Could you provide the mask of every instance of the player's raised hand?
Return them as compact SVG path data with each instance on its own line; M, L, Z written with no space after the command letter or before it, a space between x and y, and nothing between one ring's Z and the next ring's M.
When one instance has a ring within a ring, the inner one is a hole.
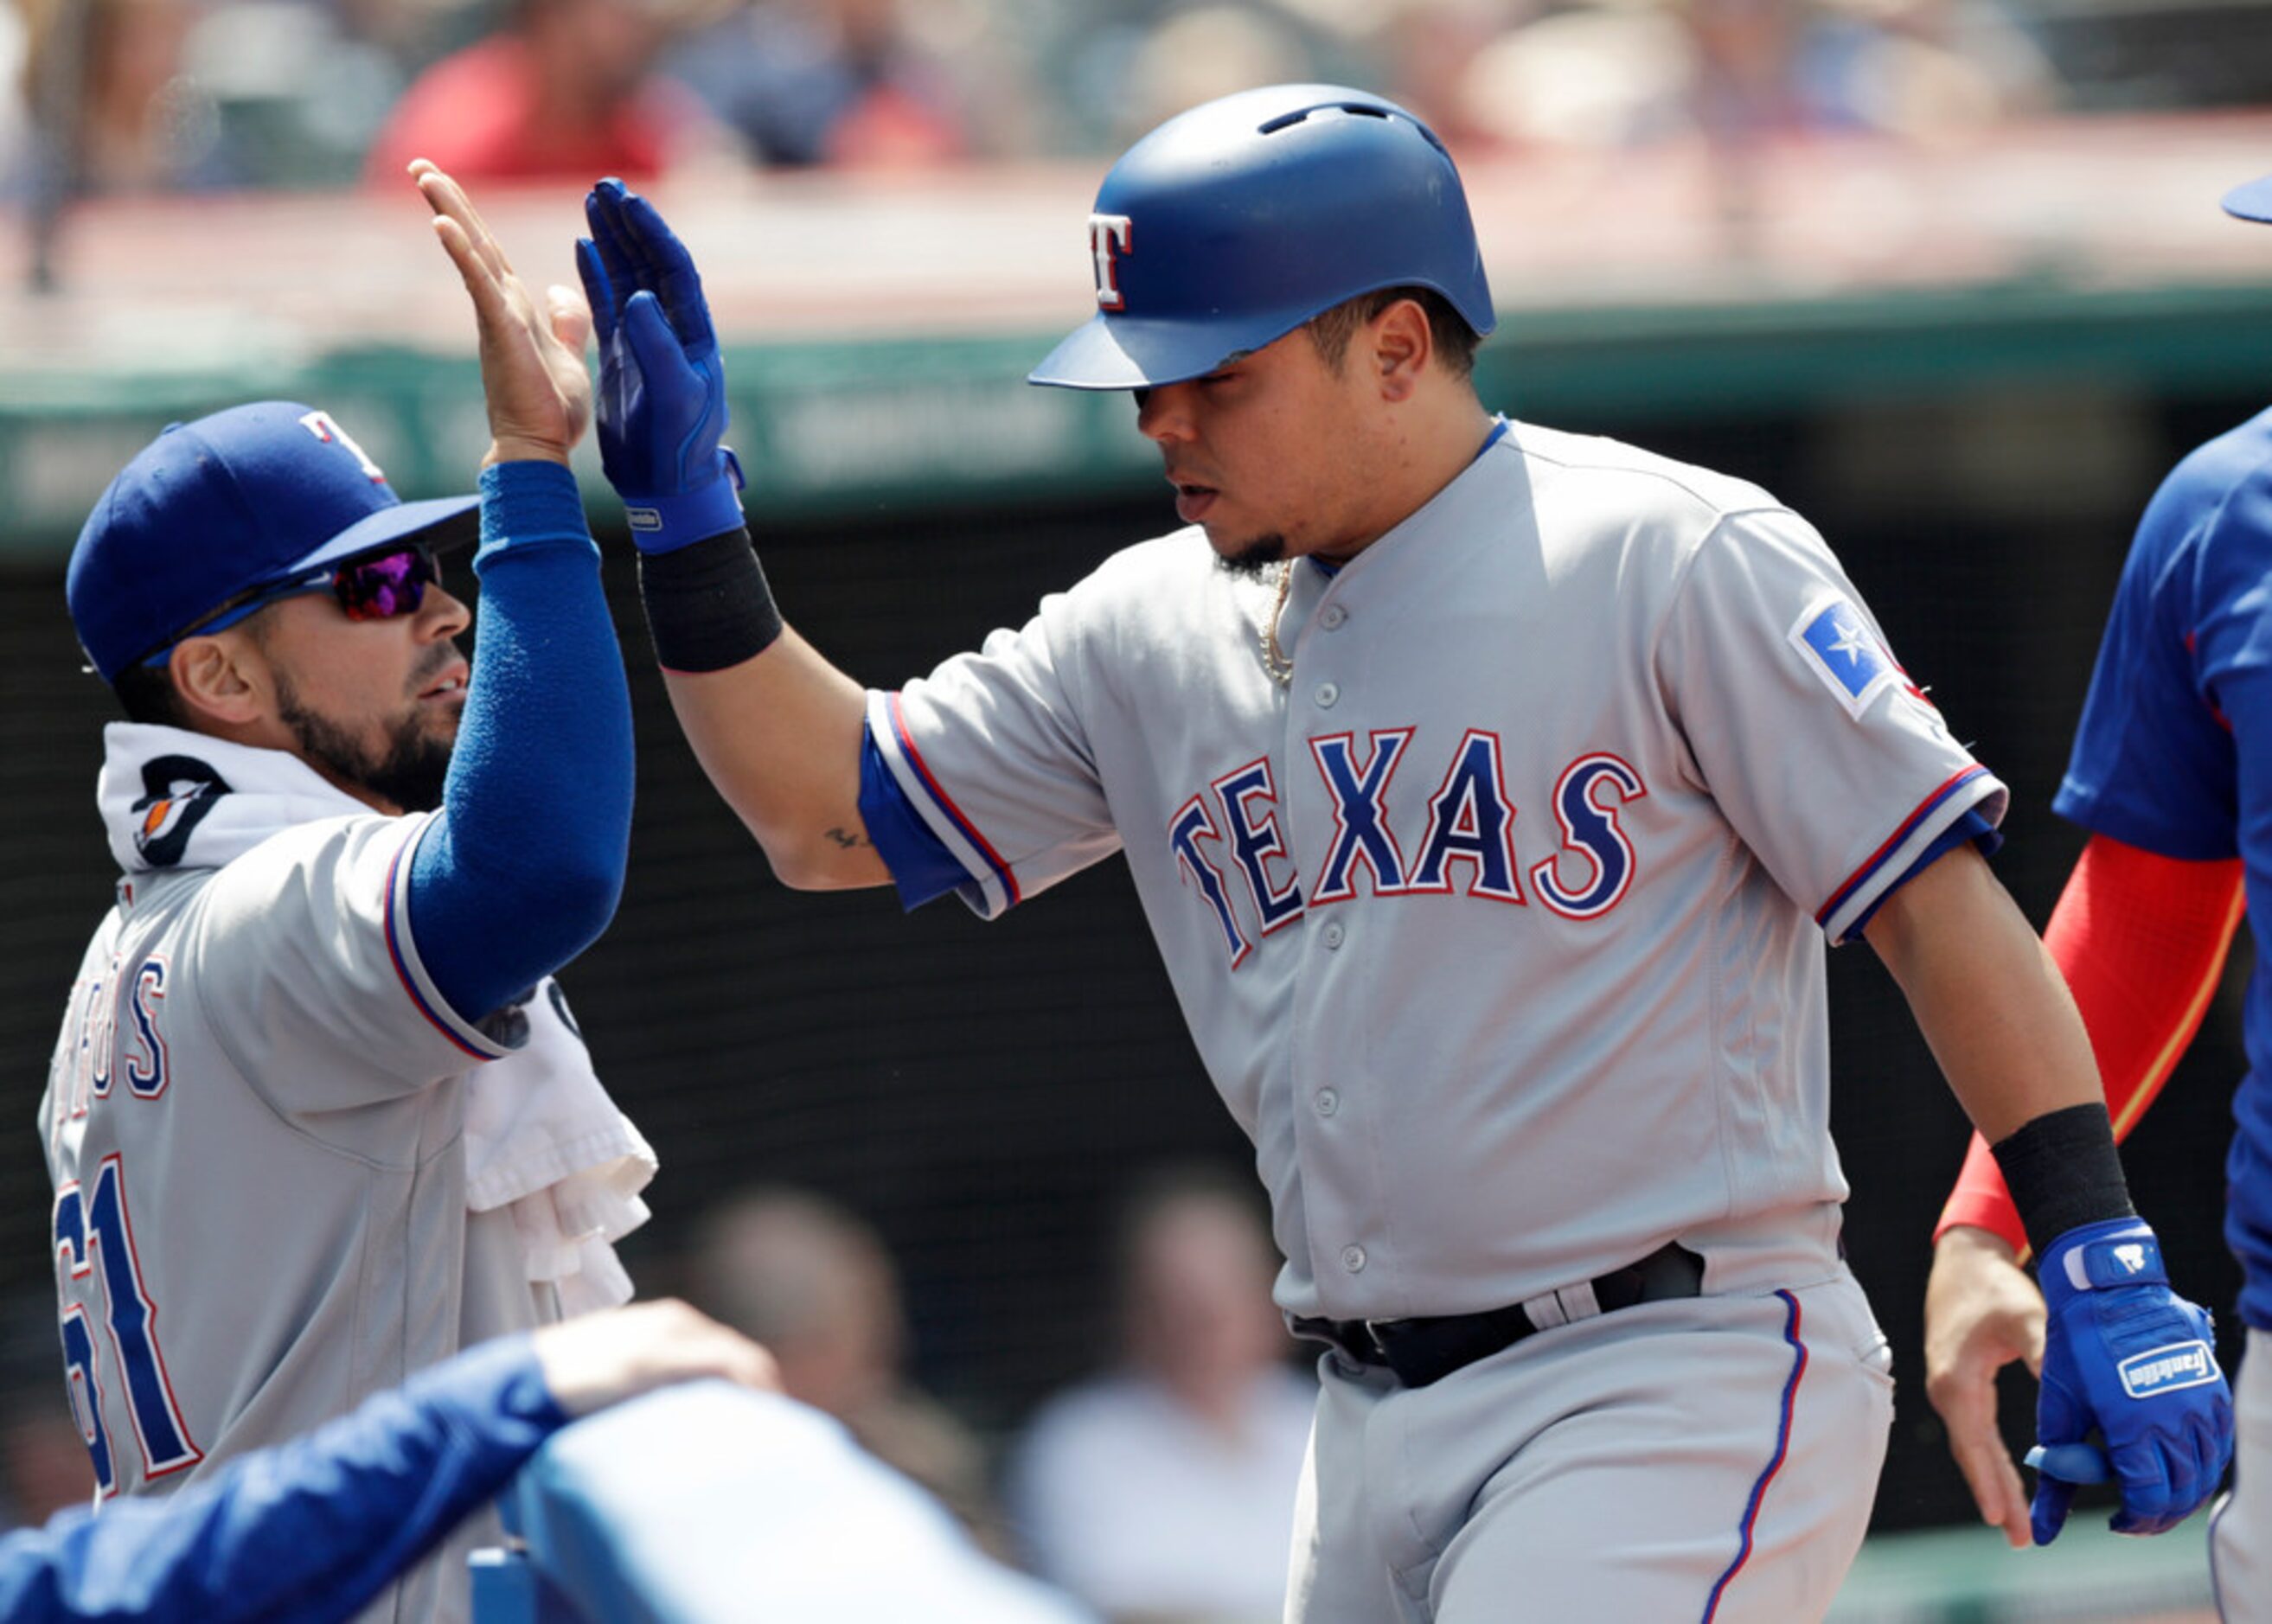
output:
M2059 1472L2061 1447L2085 1444L2095 1428L2121 1494L2121 1509L2109 1524L2118 1532L2151 1534L2175 1526L2214 1493L2232 1456L2234 1424L2231 1392L2215 1356L2213 1323L2205 1310L2170 1291L2154 1232L2136 1218L2084 1225L2060 1236L2047 1249L2037 1270L2049 1316L2038 1405L2038 1440L2050 1456L2040 1471L2030 1516L2035 1543L2050 1544L2064 1523L2077 1482L2089 1480L2087 1471Z
M434 229L460 274L475 309L482 372L492 438L484 463L539 458L564 463L592 420L592 388L583 352L592 327L589 313L572 289L550 287L542 310L516 275L499 244L460 185L433 163L421 158L409 165L409 174L435 215Z
M1925 1297L1926 1393L1947 1430L1949 1446L1986 1523L2001 1527L2013 1547L2024 1547L2031 1540L2028 1496L1998 1427L1997 1371L2017 1359L2035 1373L2041 1368L2046 1318L2042 1298L2007 1242L1987 1231L1962 1225L1950 1229L1937 1246Z
M661 552L741 528L740 471L731 451L721 444L729 420L720 352L699 275L686 250L650 204L614 179L601 181L587 196L586 212L593 235L576 242L577 262L592 311L601 355L598 423L603 470L624 501L634 540L644 551Z

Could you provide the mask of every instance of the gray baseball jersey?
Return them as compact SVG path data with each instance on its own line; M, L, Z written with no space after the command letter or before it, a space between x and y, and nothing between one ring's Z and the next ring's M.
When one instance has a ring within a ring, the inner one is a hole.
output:
M2209 1522L2211 1571L2221 1624L2272 1624L2272 1331L2251 1326L2246 1333L2245 1352L2234 1386L2237 1448L2231 1492L2213 1509Z
M2007 796L1902 672L1834 556L1809 525L1753 486L1604 441L1511 424L1454 483L1335 574L1297 561L1277 634L1294 659L1289 684L1274 682L1258 646L1275 583L1231 575L1194 528L1127 549L1013 630L896 692L870 696L870 726L901 789L968 873L965 899L989 916L1121 848L1207 1069L1255 1148L1286 1262L1276 1295L1290 1313L1348 1319L1458 1314L1521 1302L1551 1320L1570 1291L1678 1237L1705 1257L1707 1291L1762 1289L1826 1278L1846 1188L1828 1134L1824 957L1968 811L1999 819Z
M288 1440L469 1344L550 1319L549 1292L530 1286L507 1210L468 1216L461 1137L463 1076L480 1059L507 1055L541 1022L544 1042L580 1042L544 997L485 1030L450 1011L422 970L400 880L427 817L381 817L331 786L297 758L166 728L119 725L109 729L101 799L124 877L80 965L38 1120L56 1194L54 1232L67 1377L104 1494L168 1490L240 1452ZM480 1531L471 1529L362 1615L406 1621L466 1616L463 1549Z

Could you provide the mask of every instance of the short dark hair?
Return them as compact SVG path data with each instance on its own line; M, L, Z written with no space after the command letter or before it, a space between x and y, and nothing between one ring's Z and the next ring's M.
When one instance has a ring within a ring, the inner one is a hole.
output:
M110 683L130 721L183 728L190 726L187 710L166 666L151 666L137 662L123 667Z
M1319 314L1305 324L1312 339L1327 364L1338 373L1344 363L1349 344L1357 330L1401 300L1410 299L1420 304L1428 318L1435 350L1442 363L1456 376L1470 377L1480 337L1445 296L1429 288L1408 286L1380 289L1355 296Z

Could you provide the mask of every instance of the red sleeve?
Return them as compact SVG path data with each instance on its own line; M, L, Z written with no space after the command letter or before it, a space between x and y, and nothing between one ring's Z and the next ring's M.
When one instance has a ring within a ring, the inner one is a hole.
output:
M2240 860L2192 861L2158 856L2099 834L2089 839L2062 892L2043 938L2075 999L2089 1038L2118 1140L2126 1136L2161 1088L2197 1030L2219 983L2228 950L2245 911ZM1976 1132L1963 1167L1934 1232L1934 1240L1954 1225L1971 1225L1992 1231L2026 1255L2027 1240L1990 1148Z

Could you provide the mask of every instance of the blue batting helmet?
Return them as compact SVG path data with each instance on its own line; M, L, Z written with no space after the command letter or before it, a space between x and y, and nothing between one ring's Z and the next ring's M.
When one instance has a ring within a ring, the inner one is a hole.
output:
M1193 378L1272 342L1327 309L1366 292L1409 285L1439 292L1479 334L1492 331L1494 312L1464 192L1454 166L1436 136L1404 108L1369 93L1326 85L1286 85L1233 93L1177 115L1138 141L1105 175L1088 223L1099 314L1064 339L1029 376L1030 383L1095 390L1132 389Z

